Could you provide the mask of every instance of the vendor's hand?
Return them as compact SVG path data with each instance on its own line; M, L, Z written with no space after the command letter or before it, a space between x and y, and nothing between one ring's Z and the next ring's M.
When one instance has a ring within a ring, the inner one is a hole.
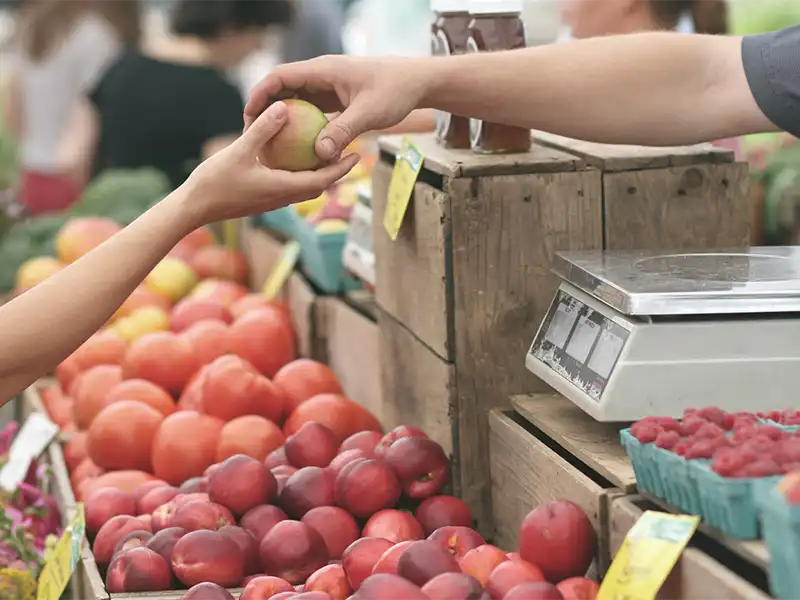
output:
M425 80L417 60L398 58L369 59L340 56L326 56L307 61L285 64L276 68L255 87L245 108L245 126L249 126L270 103L282 98L299 97L314 104L327 113L340 112L320 134L316 143L317 155L324 160L336 159L357 136L369 131L389 128L401 122L421 101L425 92Z
M325 190L350 171L359 161L358 155L352 154L314 171L292 172L270 169L260 163L257 157L263 145L279 131L286 122L287 110L284 103L278 102L269 106L252 124L242 136L225 149L218 152L198 166L183 186L187 189L190 204L187 208L196 212L198 225L267 212L297 202L317 197Z

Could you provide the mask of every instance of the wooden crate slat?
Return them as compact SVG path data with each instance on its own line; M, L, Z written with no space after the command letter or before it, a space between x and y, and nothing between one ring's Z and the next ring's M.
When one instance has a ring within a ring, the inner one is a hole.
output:
M636 490L636 481L632 466L620 442L619 432L624 426L611 423L603 423L596 421L576 405L559 394L543 394L521 395L512 397L511 402L515 410L524 418L546 434L580 460L590 466L624 492L631 493Z

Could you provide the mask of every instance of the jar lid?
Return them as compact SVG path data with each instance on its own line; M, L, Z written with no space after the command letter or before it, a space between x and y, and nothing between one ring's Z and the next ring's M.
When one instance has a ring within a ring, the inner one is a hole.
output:
M469 12L470 8L470 0L431 0L430 4L432 12L441 13L448 13Z
M522 0L471 0L469 4L469 9L471 14L488 15L493 14L521 13L523 8L522 4Z

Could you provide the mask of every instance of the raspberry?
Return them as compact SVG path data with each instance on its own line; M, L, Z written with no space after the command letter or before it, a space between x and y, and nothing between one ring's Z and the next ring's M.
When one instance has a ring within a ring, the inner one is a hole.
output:
M673 449L676 443L680 440L680 436L677 431L669 431L665 430L660 432L655 441L655 445L660 448L669 450Z
M697 415L720 426L724 426L725 418L727 413L721 409L717 407L706 407L697 411Z
M744 442L753 438L758 434L758 430L760 426L751 424L747 424L734 428L733 439L734 443L739 443Z
M748 463L738 470L734 476L742 478L756 478L773 476L781 473L781 469L772 459L766 458L761 458L763 459Z
M685 457L686 453L691 446L693 442L685 438L678 441L674 446L672 450L675 454L680 456Z
M654 442L661 431L661 429L656 423L641 423L639 427L634 430L636 423L632 429L633 434L639 442L645 444Z
M780 464L800 462L800 439L796 438L788 438L775 443L771 450L772 457Z
M759 428L759 434L763 435L772 440L776 441L787 438L787 432L777 427L773 426L763 426Z
M724 449L715 453L712 459L711 469L715 472L724 477L729 477L744 466L745 460L742 454L735 449Z
M785 463L781 465L781 470L783 474L788 474L796 471L800 471L800 462L788 462L790 463Z
M716 438L725 436L725 431L722 427L715 423L711 422L707 422L699 429L694 434L699 438Z
M688 460L701 459L710 459L714 453L714 442L710 439L698 439L689 448L683 456Z
M680 424L679 431L682 436L686 437L694 434L703 426L709 422L696 416L691 416L684 420Z
M697 413L697 409L693 408L685 408L683 414L683 419L687 418L688 417Z

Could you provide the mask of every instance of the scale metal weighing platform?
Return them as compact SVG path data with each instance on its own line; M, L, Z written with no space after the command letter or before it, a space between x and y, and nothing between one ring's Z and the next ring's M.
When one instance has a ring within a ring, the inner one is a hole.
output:
M680 416L687 407L717 406L728 411L757 411L800 407L800 247L756 247L739 250L665 254L607 251L557 253L552 270L563 280L527 354L526 367L597 420L608 422L634 421L649 415Z

